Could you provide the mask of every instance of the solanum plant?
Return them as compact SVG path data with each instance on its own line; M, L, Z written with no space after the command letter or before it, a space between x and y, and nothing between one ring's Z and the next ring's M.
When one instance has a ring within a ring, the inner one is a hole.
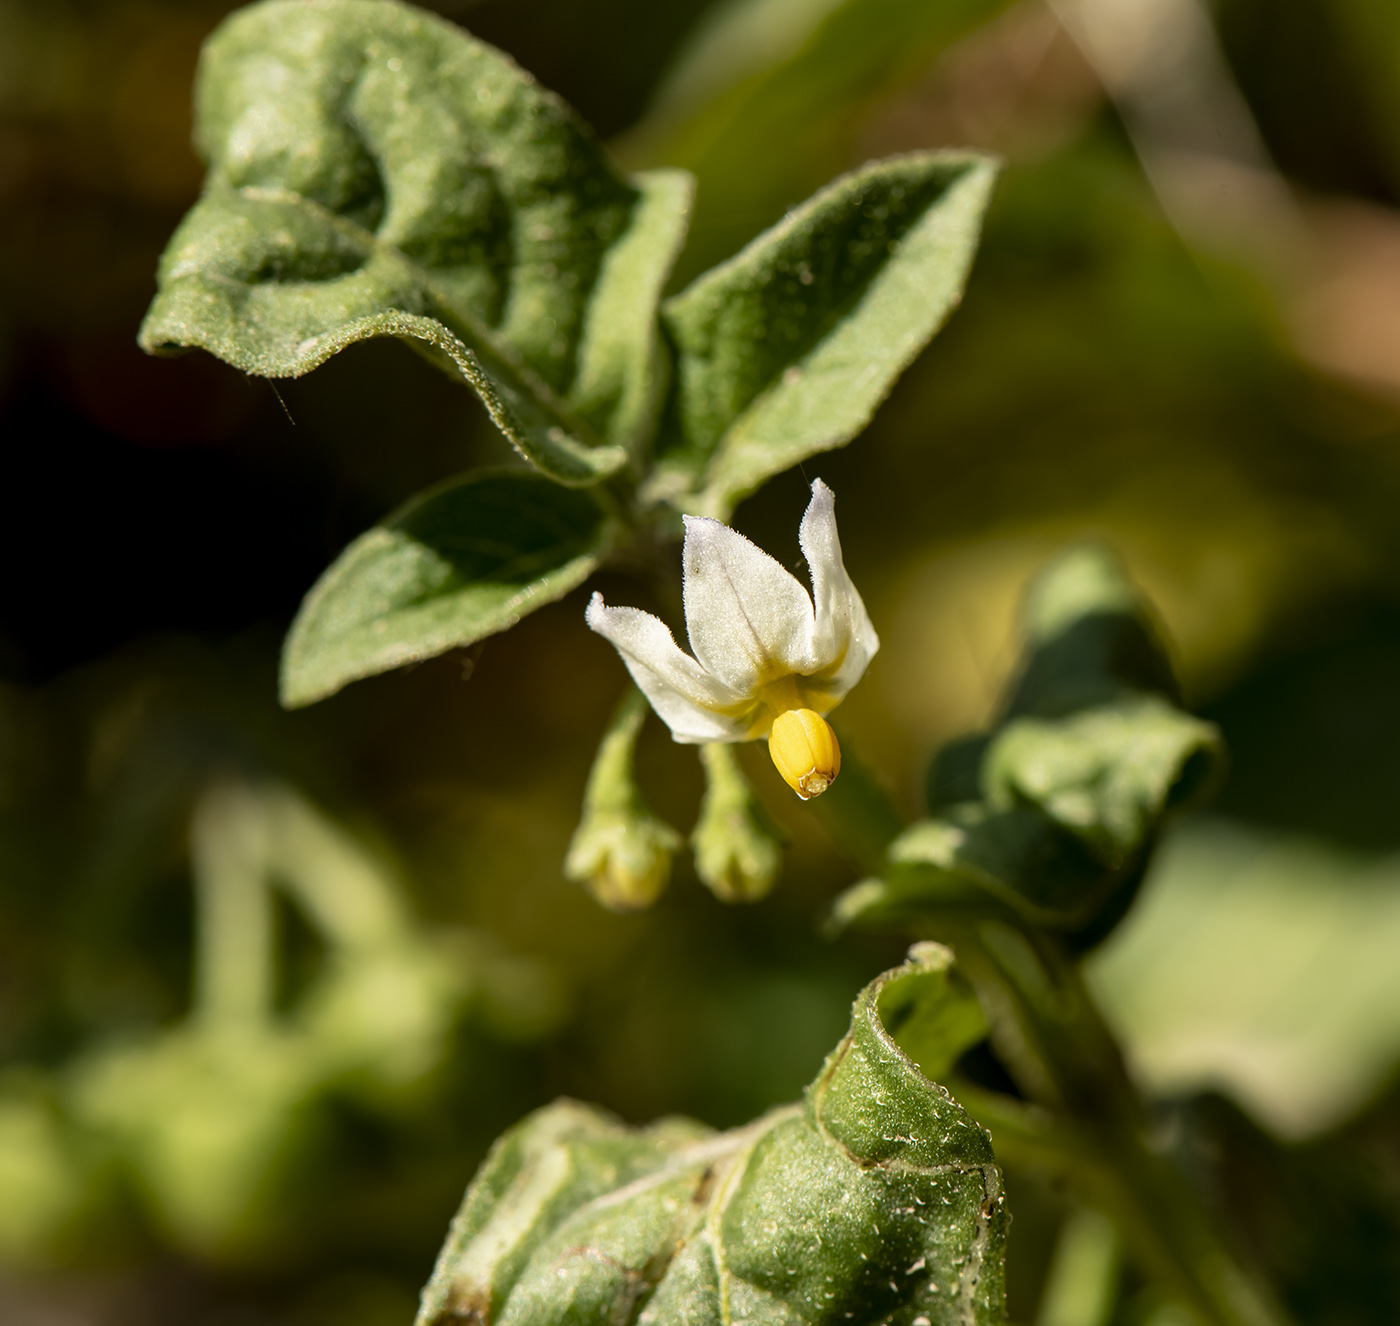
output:
M733 743L766 738L780 771L867 877L839 899L830 924L897 927L918 940L906 965L875 979L856 999L851 1030L814 1079L805 1101L724 1135L674 1119L638 1131L574 1103L548 1106L504 1136L472 1184L425 1295L420 1322L1000 1323L1006 1203L995 1154L1063 1175L1171 1303L1216 1326L1265 1326L1283 1318L1148 1140L1146 1116L1079 975L1075 956L1108 932L1130 905L1166 815L1207 789L1221 757L1216 730L1186 714L1146 607L1106 549L1076 548L1047 571L1027 602L1025 662L994 731L940 752L929 775L929 817L907 827L825 720L878 647L877 631L843 565L831 491L818 480L800 530L812 591L725 524L737 502L795 463L850 441L959 302L997 168L976 152L920 152L873 162L835 181L678 294L665 291L685 235L693 185L680 170L625 177L571 111L500 53L440 19L389 0L268 0L232 15L206 44L197 85L196 141L210 168L203 195L169 243L140 341L157 354L199 347L254 375L297 376L366 337L400 338L476 393L515 455L427 490L349 546L308 594L283 651L283 703L310 705L356 680L480 640L579 587L604 564L637 573L688 628L689 655L660 618L594 597L587 622L616 645L635 681L602 738L566 869L615 909L649 906L664 885L681 837L648 810L632 768L648 700L680 741L698 745L708 787L691 840L698 875L725 902L761 897L777 876L780 847L733 754ZM958 1064L984 1040L1016 1085L1014 1096L976 1084Z

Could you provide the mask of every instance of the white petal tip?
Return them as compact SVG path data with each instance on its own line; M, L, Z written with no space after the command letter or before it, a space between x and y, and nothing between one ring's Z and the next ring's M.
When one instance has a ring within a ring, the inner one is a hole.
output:
M687 514L682 517L685 530L687 535L694 531L706 531L714 527L729 529L722 522L710 517L689 515Z

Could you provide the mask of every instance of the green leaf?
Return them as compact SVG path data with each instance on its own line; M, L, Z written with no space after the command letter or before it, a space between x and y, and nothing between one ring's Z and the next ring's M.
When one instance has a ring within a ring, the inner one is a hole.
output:
M727 262L705 274L662 307L678 356L675 398L651 491L680 505L724 517L736 501L770 477L812 454L844 445L865 426L898 377L933 336L961 298L997 168L990 158L966 153L915 153L867 165L831 184Z
M912 825L891 846L887 905L895 905L907 914L916 914L933 902L943 909L972 910L980 914L1004 909L1023 920L1060 929L1076 929L1089 923L1119 882L1112 873L1102 871L1076 841L1032 808L1016 807L999 810L978 801L949 808L942 816Z
M570 399L575 409L614 442L637 454L653 438L662 401L670 379L670 357L662 341L657 314L659 298L674 259L684 241L693 193L693 179L683 171L657 170L636 177L641 196L630 227L605 258L590 305Z
M920 970L882 986L877 1002L878 1017L890 1034L925 1076L934 1081L947 1076L963 1052L979 1042L987 1033L987 1022L974 991L954 965L954 951L940 944L924 941L911 947L910 962Z
M1080 711L1056 721L1024 717L1010 722L992 743L982 770L989 804L1010 807L1025 802L1037 807L1058 824L1085 841L1097 858L1111 868L1121 868L1147 836L1153 823L1170 804L1191 799L1214 768L1221 753L1220 735L1213 725L1183 713L1161 697L1149 695Z
M281 693L284 706L297 707L322 699L354 680L437 655L502 630L581 584L597 565L611 538L611 526L599 504L586 492L567 490L528 472L472 474L454 479L423 495L353 542L310 590L289 633L283 653Z
M407 339L475 389L500 428L526 459L561 483L586 484L616 470L649 434L665 371L654 311L689 216L689 184L682 172L659 172L632 184L614 172L583 124L503 55L433 15L382 0L272 0L232 14L204 46L196 93L196 142L210 166L203 196L175 233L159 266L159 292L140 331L141 344L155 353L199 346L251 374L302 375L353 342L381 335Z
M939 1009L951 1010L949 1031L968 1015L964 993L948 982L949 951L918 944L905 965L873 981L855 1001L850 1032L828 1059L801 1104L775 1110L743 1128L719 1134L689 1121L670 1119L635 1130L590 1107L565 1100L535 1113L500 1139L468 1190L423 1297L418 1326L477 1321L513 1326L746 1321L767 1324L928 1321L932 1326L1003 1322L1003 1254L1008 1215L988 1137L899 1047L881 1015L896 1017L938 1046L953 1043L938 1031Z
M1180 710L1175 678L1147 606L1111 552L1095 544L1073 548L1050 565L1031 588L1023 616L1028 652L994 731L953 742L937 755L928 776L931 817L904 831L891 845L880 879L866 881L838 901L836 923L908 924L932 911L991 915L1068 932L1087 943L1102 937L1122 916L1135 892L1167 813L1201 798L1220 774L1225 752L1217 728Z

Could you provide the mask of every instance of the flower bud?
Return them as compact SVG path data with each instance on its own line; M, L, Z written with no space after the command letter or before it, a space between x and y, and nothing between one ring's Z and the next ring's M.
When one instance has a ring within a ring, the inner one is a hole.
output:
M696 871L703 882L723 903L755 902L767 895L776 880L781 860L780 843L745 779L731 745L713 743L702 746L700 752L707 778L707 788L691 840Z
M824 718L811 709L793 709L780 714L774 721L768 740L770 754L776 767L787 783L804 800L814 798L826 790L840 771L840 749L834 732Z
M565 861L565 875L583 885L600 905L619 912L642 910L652 905L668 883L673 853L680 847L680 838L673 829L638 806L619 810L586 812L573 838Z

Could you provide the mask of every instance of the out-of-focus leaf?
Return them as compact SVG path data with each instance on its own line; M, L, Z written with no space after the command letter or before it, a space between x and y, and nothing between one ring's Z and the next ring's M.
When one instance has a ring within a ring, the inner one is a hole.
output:
M907 829L891 844L882 880L865 882L837 903L837 922L901 922L930 910L991 911L1095 940L1111 928L1133 897L1165 814L1201 796L1220 769L1224 751L1215 726L1184 713L1176 704L1177 686L1149 610L1111 552L1086 544L1059 557L1031 587L1023 616L1028 652L996 729L945 746L929 770L928 797L934 816Z
M568 402L610 441L636 452L652 439L671 367L659 330L657 311L662 288L685 238L694 190L693 177L680 170L659 170L640 174L635 181L641 195L626 233L612 247L603 262L589 306Z
M477 1320L508 1326L611 1321L812 1323L867 1322L998 1323L1004 1320L1002 1265L1007 1213L987 1135L898 1047L881 1015L899 1017L942 1062L968 1016L965 997L947 982L948 950L920 944L906 965L877 978L856 1000L850 1032L828 1059L801 1104L773 1111L746 1127L719 1134L682 1119L635 1130L590 1107L562 1101L531 1116L499 1141L469 1189L424 1296L418 1326Z
M685 230L690 194L685 176L666 171L630 184L613 171L582 123L503 55L432 15L383 0L271 1L239 11L218 28L205 47L196 95L197 143L210 166L203 197L182 223L161 261L158 293L140 333L148 351L202 347L249 373L287 377L307 372L350 343L377 335L407 338L474 387L501 429L527 459L561 483L585 484L617 469L648 431L665 372L654 317L657 299Z
M662 443L654 491L680 505L721 517L765 480L812 454L843 445L863 429L900 374L932 337L961 298L997 168L991 158L965 153L917 153L870 164L828 186L730 260L708 272L664 305L663 318L678 350L675 408Z
M351 681L435 655L509 627L525 615L571 591L590 574L607 548L609 524L599 504L586 492L565 489L525 471L461 476L419 497L349 546L308 594L288 636L283 654L282 701L291 708L327 697Z
M287 1198L290 1174L316 1127L315 1108L327 1076L325 1061L305 1036L293 1030L258 1026L213 1033L194 1022L142 1042L95 1047L69 1070L68 1106L87 1145L98 1144L134 1182L154 1223L175 1245L207 1257L238 1258L289 1232L277 1211L276 1197Z
M916 0L733 0L713 9L659 91L653 109L628 143L629 157L684 166L700 178L694 261L707 265L734 248L850 162L867 107L892 88L921 75L941 51L1004 8L1007 0L943 0L935 5Z
M863 922L910 919L930 909L984 912L1003 910L1035 924L1073 930L1088 924L1119 881L1097 869L1079 845L1044 816L1026 807L995 810L978 801L950 807L944 814L912 825L890 845L885 876L878 886L868 883L840 899L836 913L843 924L859 917Z
M192 831L197 907L196 998L192 1016L153 1035L95 1044L73 1060L53 1092L60 1107L48 1128L34 1104L16 1112L0 1086L0 1191L28 1204L38 1251L75 1213L60 1207L62 1142L75 1172L95 1157L136 1192L150 1217L174 1246L219 1261L258 1259L295 1240L309 1166L334 1126L325 1109L328 1094L387 1111L421 1091L444 1060L454 1028L473 1004L483 1003L490 1021L511 1038L528 1037L549 1029L560 1011L550 975L540 965L506 955L484 934L427 931L413 918L394 875L376 855L287 787L236 783L211 787L199 802ZM276 1009L272 891L275 881L325 945L318 974L285 1013ZM6 1223L0 1219L0 1252L5 1251Z
M63 1260L63 1241L93 1202L94 1175L91 1171L91 1157L73 1145L74 1134L51 1095L17 1074L0 1078L0 1258L7 1266L52 1264Z
M1212 1088L1227 1091L1274 1133L1289 1140L1312 1136L1339 1124L1383 1090L1400 1060L1400 858L1347 852L1319 842L1216 820L1185 823L1168 838L1131 919L1088 962L1085 973L1106 1017L1119 1034L1136 1073L1149 1089L1170 1097Z
M1055 721L1028 717L1013 720L998 735L988 750L983 773L989 804L1010 808L1026 801L1084 841L1106 866L1120 868L1146 837L1153 823L1173 799L1185 799L1194 792L1196 777L1207 773L1219 751L1219 736L1214 726L1185 714L1160 696L1149 695L1083 710Z

